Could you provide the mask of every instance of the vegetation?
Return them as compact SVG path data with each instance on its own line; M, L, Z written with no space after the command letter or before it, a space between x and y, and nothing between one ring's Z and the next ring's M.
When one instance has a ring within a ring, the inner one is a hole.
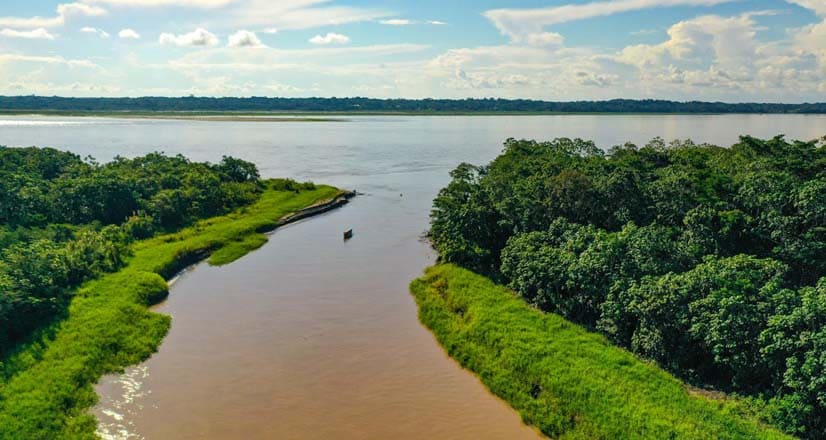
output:
M660 365L696 386L746 395L765 419L789 433L812 439L826 439L826 217L826 146L817 142L787 142L782 136L767 140L744 137L729 149L680 141L667 145L659 138L642 148L627 143L605 153L589 141L562 139L546 142L507 140L503 154L486 167L463 164L452 173L453 179L433 203L431 238L443 262L454 263L507 284L532 305L603 333L610 341Z
M352 98L270 98L262 97L234 98L182 97L176 98L154 97L128 98L73 98L30 96L0 96L0 111L11 112L98 112L306 112L329 113L472 113L698 113L826 113L826 103L784 104L759 103L679 102L660 100L634 100L620 99L605 101L554 102L519 99L464 99L460 100L440 99L376 99L356 97Z
M182 156L170 157L158 153L134 159L118 158L104 166L76 155L51 149L16 149L0 147L0 301L0 356L28 337L32 332L54 320L64 317L73 289L86 280L123 267L130 240L150 237L157 232L174 230L199 219L222 214L256 201L262 189L256 167L251 163L228 157L216 165L190 162Z
M4 183L24 181L15 191L1 193L8 200L19 201L38 196L37 202L2 206L17 217L4 217L0 271L0 305L5 345L0 370L0 439L94 438L96 420L85 411L97 401L92 386L100 376L141 361L154 352L169 327L169 317L150 312L147 307L167 296L167 279L184 267L212 254L211 264L228 264L267 241L262 232L276 228L280 218L320 201L337 196L336 188L284 181L260 181L254 165L227 157L218 165L196 164L179 157L156 155L104 165L81 161L76 156L51 150L0 150ZM78 213L86 224L53 224L64 213ZM123 208L124 217L98 218L93 213L108 215L129 202L139 207L134 211ZM228 215L196 221L242 205L242 209ZM36 208L37 216L24 216L16 206ZM82 192L88 196L65 200L58 195ZM104 204L98 211L86 208Z
M511 403L521 414L525 422L537 426L545 435L560 439L617 439L621 438L674 439L778 439L787 437L779 432L761 425L743 404L731 399L711 398L685 387L680 381L653 365L639 360L624 350L614 347L603 337L590 332L553 314L544 314L530 307L505 288L496 285L484 277L451 265L443 265L428 269L424 277L412 283L411 289L420 307L420 319L434 332L441 343L463 366L475 372L494 393Z

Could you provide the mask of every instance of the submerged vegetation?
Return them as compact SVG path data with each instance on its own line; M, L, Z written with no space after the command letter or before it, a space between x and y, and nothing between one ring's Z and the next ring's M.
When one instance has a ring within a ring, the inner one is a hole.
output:
M286 181L261 181L253 164L229 158L217 165L191 163L184 158L153 155L132 160L120 159L106 166L85 162L75 156L51 150L0 150L0 158L5 159L3 184L22 180L25 184L1 195L20 204L4 205L3 258L0 267L0 304L6 338L0 370L0 439L95 438L96 421L87 411L97 400L92 384L102 375L141 361L155 351L168 329L171 318L151 312L146 308L167 296L167 279L189 264L211 256L211 264L227 264L267 242L263 232L274 229L282 217L339 194L336 188ZM124 217L97 218L89 212L113 213L110 203L117 205L135 203L123 208ZM81 187L88 196L75 198L79 206L60 198L61 189L73 194ZM40 170L43 180L27 176L11 178L8 173L29 169ZM9 206L35 207L41 216L22 216ZM51 222L70 219L74 209L84 220L59 226ZM42 171L58 162L53 159L64 159L67 166L48 173ZM40 197L30 204L18 202L29 197ZM244 206L219 218L214 216ZM18 213L14 222L8 212ZM100 205L100 211L88 209Z
M506 400L520 412L524 421L539 428L547 436L562 439L612 439L629 438L662 439L779 439L788 437L757 422L746 406L734 400L709 398L686 387L678 380L654 365L641 361L626 351L611 345L606 339L554 314L543 314L519 299L508 290L481 276L452 265L442 265L428 269L424 277L412 283L411 289L420 307L420 318L435 334L447 351L465 367L476 373L492 392Z
M546 312L553 312L606 336L610 341L660 365L697 387L741 394L763 419L791 434L811 439L826 439L826 146L817 142L787 142L782 136L766 140L744 137L730 149L679 141L667 146L660 138L641 148L627 143L604 152L588 141L563 139L547 142L508 140L502 155L487 166L460 165L452 174L453 179L433 203L431 238L443 262L454 263L507 284L527 302ZM441 336L443 324L425 311L424 316L456 357L477 355L461 344L490 344L485 338L512 336L552 322L554 318L531 318L512 328L503 320L489 330L464 334L468 339ZM526 343L523 361L497 364L509 374L525 374L531 363L553 363L566 343L549 338ZM552 368L535 371L532 380L550 380L566 371ZM579 376L569 376L568 385L589 380L589 369L582 369ZM487 360L470 367L486 377ZM554 411L562 402L546 401L544 411ZM570 412L571 423L578 424L579 412ZM496 314L492 306L480 313ZM633 421L616 419L613 423L626 424ZM638 417L631 411L621 417ZM473 294L462 287L462 296Z

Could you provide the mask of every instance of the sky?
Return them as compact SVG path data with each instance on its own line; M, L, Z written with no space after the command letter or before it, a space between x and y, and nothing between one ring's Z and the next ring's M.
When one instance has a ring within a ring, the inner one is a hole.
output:
M554 100L598 100L611 98L785 102L826 101L826 0L310 0L80 0L70 3L47 0L0 0L0 95L121 96L361 96L383 98L446 98L491 97Z

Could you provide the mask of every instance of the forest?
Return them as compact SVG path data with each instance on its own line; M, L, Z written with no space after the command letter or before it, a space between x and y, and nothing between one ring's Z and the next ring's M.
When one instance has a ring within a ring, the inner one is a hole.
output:
M118 158L108 164L98 164L94 160L48 148L0 148L0 359L35 332L64 317L75 289L85 281L122 268L129 253L129 244L135 240L147 238L157 233L176 230L199 219L215 216L256 201L262 189L256 165L226 156L219 164L197 163L180 156L168 156L158 153L132 159Z
M509 139L502 154L487 166L462 164L451 173L452 181L433 202L430 237L443 262L459 265L510 287L528 304L603 334L612 343L656 363L692 385L713 392L721 391L741 396L762 420L788 433L808 439L826 439L826 141L790 141L781 136L766 140L745 136L729 147L656 139L641 147L628 143L604 151L588 140L557 139L549 142Z
M781 104L765 103L732 103L691 101L683 102L650 99L642 100L618 99L603 101L556 102L522 99L378 99L358 97L348 98L272 98L266 97L226 98L195 97L85 98L51 97L40 96L0 96L0 112L90 113L125 112L318 112L341 113L414 113L430 114L435 113L457 114L474 113L725 113L762 113L821 114L826 113L826 103Z

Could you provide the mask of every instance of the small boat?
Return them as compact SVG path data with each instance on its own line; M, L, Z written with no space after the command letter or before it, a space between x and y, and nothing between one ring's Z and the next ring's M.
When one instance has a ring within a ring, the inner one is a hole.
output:
M348 240L352 238L354 234L352 229L345 231L343 235L344 239L344 240Z

